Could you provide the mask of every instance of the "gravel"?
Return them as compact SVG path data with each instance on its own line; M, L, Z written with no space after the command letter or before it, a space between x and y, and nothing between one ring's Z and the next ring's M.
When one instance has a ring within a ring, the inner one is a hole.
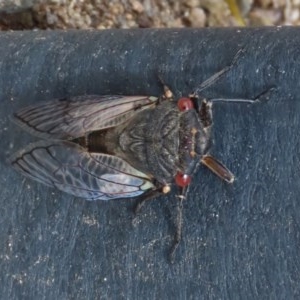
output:
M239 12L236 12L231 0L102 0L0 0L0 30L27 29L85 29L92 28L96 29L117 28L178 27L238 26L240 25L253 26L276 25L300 25L300 0L236 0L239 5Z

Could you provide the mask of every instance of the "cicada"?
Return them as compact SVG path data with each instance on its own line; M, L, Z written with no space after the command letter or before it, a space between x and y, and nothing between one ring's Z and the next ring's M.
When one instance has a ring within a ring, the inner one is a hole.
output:
M210 135L212 121L211 104L205 100L199 101L194 97L181 98L175 101L162 97L140 96L103 96L89 95L60 99L38 104L21 110L14 115L14 119L21 127L42 140L28 146L13 155L9 160L14 168L27 177L70 194L90 200L107 200L141 196L146 199L169 192L174 184L181 189L180 195L185 196L188 187L191 182L192 176L201 162L227 182L232 182L234 178L231 172L221 163L208 154L211 142Z
M182 209L182 202L186 197L191 180L201 162L224 180L230 183L235 179L232 173L221 163L210 155L212 117L211 102L195 97L183 97L177 101L164 97L138 96L101 96L89 95L54 100L25 108L15 114L14 119L21 127L42 140L30 145L10 157L10 161L14 168L27 177L70 194L90 200L107 200L124 198L141 197L137 211L146 200L170 192L173 185L179 187L177 228L170 258L174 261L174 253L181 239Z

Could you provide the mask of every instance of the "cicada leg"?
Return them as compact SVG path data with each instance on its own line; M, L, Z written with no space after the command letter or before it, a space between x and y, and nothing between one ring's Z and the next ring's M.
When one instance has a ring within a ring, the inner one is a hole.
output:
M201 102L201 106L199 110L200 119L203 126L206 131L211 127L213 122L212 119L212 103L210 102L205 99L204 98Z
M178 247L182 238L183 214L182 215L183 208L183 204L187 194L188 190L188 186L186 187L181 189L181 191L180 195L178 195L177 209L176 224L175 223L176 228L172 248L171 246L170 256L169 258L171 263L174 263L175 259L175 254Z
M174 100L172 91L171 90L167 85L164 85L164 92L163 99L167 100L172 101Z
M199 95L200 92L209 87L215 83L219 80L233 68L236 64L243 53L245 49L242 49L238 50L230 64L211 76L203 82L200 85L196 90L194 93L195 95Z
M137 215L146 202L166 193L170 192L171 189L169 185L165 185L163 186L158 186L156 189L150 190L145 193L141 196L139 198L134 209L134 214Z
M201 158L201 163L205 165L207 167L215 174L223 180L229 183L233 183L234 179L234 176L226 166L213 157L209 155L204 155L202 159Z
M133 225L136 225L137 221L137 215L146 202L164 194L168 193L171 189L170 186L166 185L164 186L160 186L155 189L151 190L148 191L139 197L137 202L134 208L134 216L132 222Z
M165 101L166 100L170 101L174 101L174 96L171 90L167 84L165 82L160 74L158 74L158 77L159 81L163 87L164 92L162 96L160 98L161 101Z

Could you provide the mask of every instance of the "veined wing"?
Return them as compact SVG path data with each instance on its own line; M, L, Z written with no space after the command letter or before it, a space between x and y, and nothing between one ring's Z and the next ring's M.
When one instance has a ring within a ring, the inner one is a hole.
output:
M118 125L129 119L138 112L147 108L154 107L157 101L157 97L137 96L105 96L90 95L86 96L80 96L43 102L33 106L27 107L14 114L14 121L20 126L32 134L45 139L70 139L84 136L86 133Z
M90 200L105 200L130 197L135 197L154 187L148 176L132 167L126 162L118 157L96 153L88 153L80 146L71 142L65 141L48 141L44 140L30 145L26 148L15 154L9 159L14 168L26 176L49 186L52 186L70 194Z

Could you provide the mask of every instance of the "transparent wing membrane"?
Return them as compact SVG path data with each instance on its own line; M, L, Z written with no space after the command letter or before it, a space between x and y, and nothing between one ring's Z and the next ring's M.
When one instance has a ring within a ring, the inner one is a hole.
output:
M103 154L88 153L81 147L71 142L65 141L41 141L30 145L11 157L10 161L14 168L24 175L49 186L52 186L70 194L90 200L107 200L117 198L135 197L154 187L149 178L144 174L132 167L123 160L117 157Z
M81 96L64 99L54 100L47 102L41 102L40 104L22 109L14 115L14 120L18 125L32 134L41 138L64 139L69 139L83 136L89 132L119 125L132 117L137 113L145 108L154 107L157 101L157 97L133 96L97 96L92 95L88 96Z

